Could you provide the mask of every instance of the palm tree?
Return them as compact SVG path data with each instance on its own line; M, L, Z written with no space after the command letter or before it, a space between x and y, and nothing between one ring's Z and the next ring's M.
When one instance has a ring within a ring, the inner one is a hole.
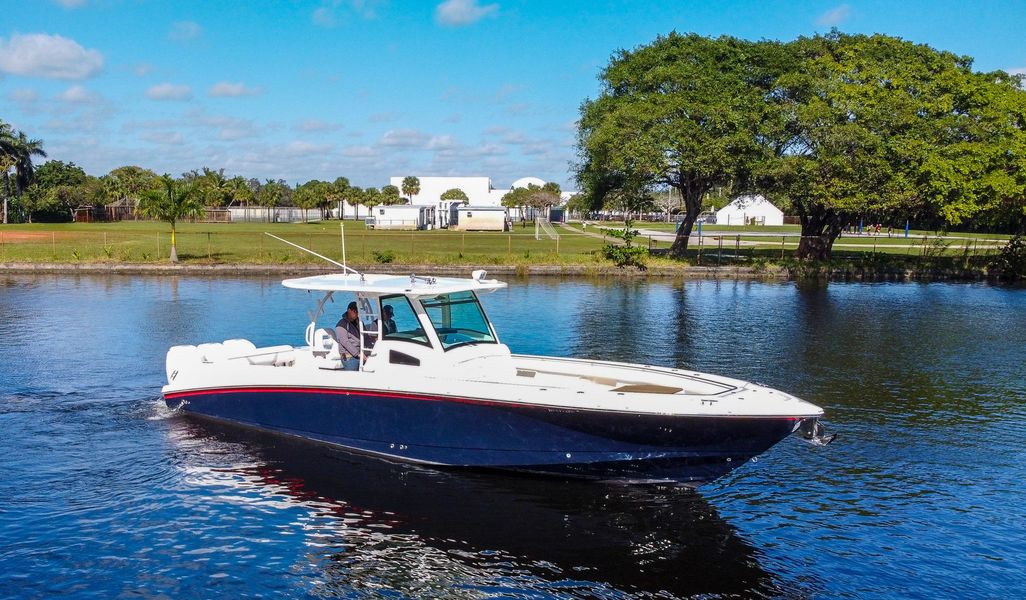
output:
M202 200L193 185L175 180L168 174L164 174L158 181L157 189L147 190L142 193L140 201L140 208L143 213L153 218L170 223L171 232L171 250L170 259L173 264L178 262L176 246L176 222L181 219L203 215L203 207Z
M206 205L219 207L226 206L231 200L231 195L229 189L229 179L224 176L224 169L214 170L202 166L202 174L197 178L197 182Z
M412 205L412 195L420 194L420 183L419 178L412 176L408 176L403 179L401 186L402 192L409 200Z
M19 198L32 182L34 174L34 167L32 161L32 156L47 157L42 148L42 141L37 139L29 139L24 132L16 131L9 125L0 121L0 157L7 156L8 160L4 164L12 162L15 173L14 181L16 194ZM3 223L8 223L8 212L7 203L10 185L10 179L8 174L9 166L4 171L4 184L5 188L4 201L4 212Z
M240 176L235 176L227 181L226 186L226 197L228 200L228 207L235 204L248 206L253 200L255 195L244 177Z

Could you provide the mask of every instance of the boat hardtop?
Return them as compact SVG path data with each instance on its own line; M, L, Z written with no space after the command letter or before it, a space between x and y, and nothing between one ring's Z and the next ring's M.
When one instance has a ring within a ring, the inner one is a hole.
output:
M473 291L479 293L487 292L507 287L505 282L485 279L486 270L474 271L472 278L428 277L413 275L405 276L390 274L365 274L352 272L321 275L292 279L286 279L282 283L285 287L313 291L348 292L375 295L395 294L399 293L417 297L465 291Z

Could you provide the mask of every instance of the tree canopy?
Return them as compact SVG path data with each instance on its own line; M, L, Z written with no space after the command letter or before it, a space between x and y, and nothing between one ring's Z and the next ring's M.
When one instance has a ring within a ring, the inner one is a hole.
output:
M461 201L465 204L469 204L469 198L465 192L458 188L452 188L447 190L440 195L440 200Z
M402 182L402 194L412 202L412 197L420 193L420 179L414 176L405 176Z
M595 207L603 206L609 195L640 199L652 188L669 186L679 191L685 206L685 218L670 253L682 256L694 222L700 213L702 196L714 187L746 176L762 152L758 142L761 124L768 109L763 99L770 70L763 62L774 54L765 49L775 45L769 42L753 43L726 36L715 39L672 33L636 50L617 52L599 77L604 87L598 99L585 101L581 108L578 144L582 160L576 177Z
M3 196L3 223L8 223L8 199L13 196L20 197L32 183L35 171L32 157L46 158L47 154L43 149L43 141L30 138L23 132L15 130L12 126L0 120L0 175L2 175L2 188L0 192ZM12 169L15 177L9 177Z
M171 248L170 259L172 263L177 263L176 230L176 224L179 220L203 215L203 206L198 188L192 182L175 180L169 174L165 174L157 180L155 188L143 192L140 201L140 210L146 215L169 223L171 232Z
M35 169L34 183L30 185L22 200L30 223L34 220L57 221L68 221L72 219L74 209L79 206L92 203L94 198L102 197L102 190L99 180L86 174L82 168L72 163L66 163L56 160L50 160Z
M577 179L592 208L614 201L627 204L656 189L674 188L683 200L685 217L670 253L681 256L706 194L715 189L760 192L800 217L803 236L797 255L801 258L826 258L841 227L859 217L914 218L943 225L957 225L972 220L1026 221L1026 139L1026 94L1020 86L1021 78L1002 73L974 73L971 59L888 36L847 35L836 32L787 42L749 42L728 37L712 38L674 33L631 51L618 51L601 74L602 94L581 106Z

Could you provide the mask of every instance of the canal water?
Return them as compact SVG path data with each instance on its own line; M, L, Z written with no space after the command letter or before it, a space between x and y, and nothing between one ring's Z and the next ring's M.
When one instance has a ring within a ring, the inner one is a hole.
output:
M695 492L671 487L638 487L428 469L370 459L228 427L216 427L167 411L158 399L168 346L246 336L259 344L299 343L313 298L268 279L0 276L0 598L339 597L565 598L742 597L853 598L1000 598L1022 595L1026 582L1026 290L982 285L632 281L531 278L483 298L502 338L516 352L593 357L710 371L757 381L794 393L824 407L837 442L817 448L792 437L732 474Z

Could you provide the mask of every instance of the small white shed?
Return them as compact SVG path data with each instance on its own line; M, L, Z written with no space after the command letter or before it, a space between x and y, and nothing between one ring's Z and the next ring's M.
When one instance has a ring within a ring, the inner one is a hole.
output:
M434 207L430 206L406 205L394 205L386 206L382 205L371 208L371 216L366 220L367 228L401 230L414 230L429 229L434 221Z
M506 227L507 213L505 207L454 205L451 210L452 214L450 221L449 228L454 230L471 231L504 231Z
M736 198L723 208L716 212L716 225L783 225L783 212L761 195L744 195Z

